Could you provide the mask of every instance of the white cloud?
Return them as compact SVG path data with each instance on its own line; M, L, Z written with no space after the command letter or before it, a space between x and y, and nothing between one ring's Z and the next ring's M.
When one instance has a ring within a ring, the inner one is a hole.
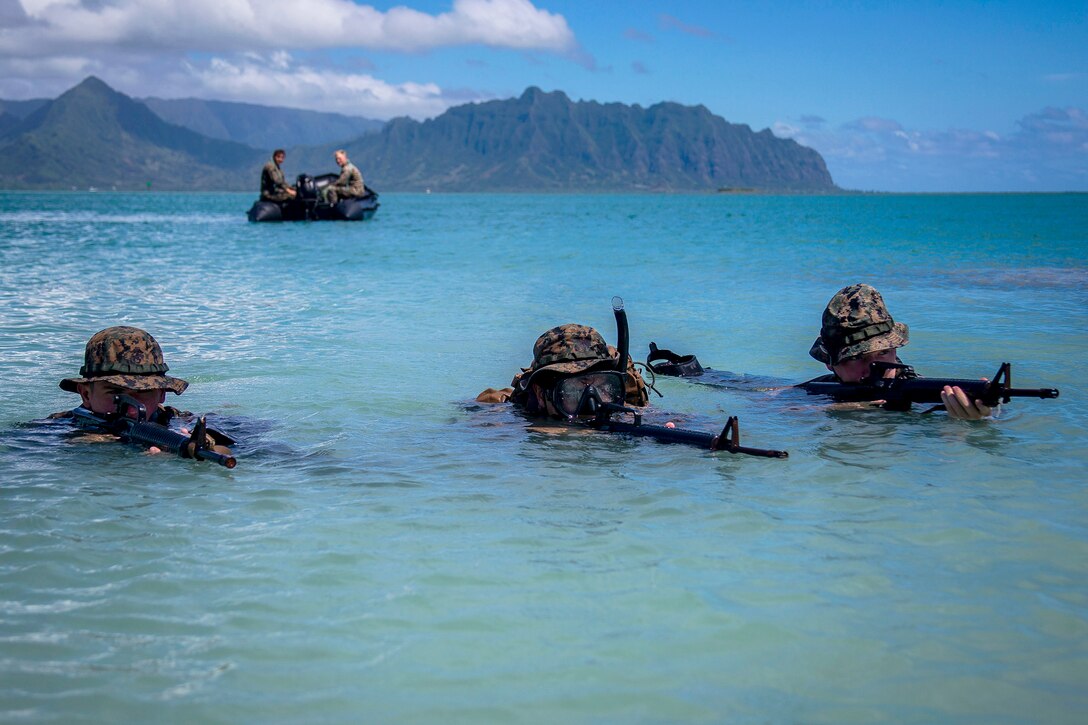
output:
M29 22L0 29L0 54L29 56L86 50L106 46L186 52L235 52L241 50L352 48L405 51L420 51L439 47L475 44L506 48L570 52L576 48L575 39L563 16L536 8L529 0L453 0L451 11L432 15L401 6L383 12L345 0L121 0L110 2L83 3L72 0L23 0L22 5Z
M437 115L456 101L446 95L438 85L431 83L411 83L391 84L366 74L330 73L305 65L296 65L287 54L278 53L273 61L252 54L241 60L216 58L201 66L189 65L190 78L198 83L202 91L198 96L308 109L319 107L324 111L383 119L404 115L420 118Z
M253 102L334 111L383 119L405 114L418 118L436 115L455 102L478 98L484 94L444 91L423 78L420 82L389 83L371 75L374 67L351 63L360 51L423 52L437 48L468 45L559 54L572 63L590 64L563 16L536 7L531 0L451 0L448 11L431 14L400 5L384 11L346 0L24 0L0 0L0 98L54 97L93 73L130 96L196 97Z
M908 129L892 119L867 117L833 128L822 125L775 123L773 130L778 137L791 138L822 153L836 183L846 188L896 191L1042 191L1088 190L1088 113L1078 108L1048 108L1020 119L1011 133L965 129L931 130Z

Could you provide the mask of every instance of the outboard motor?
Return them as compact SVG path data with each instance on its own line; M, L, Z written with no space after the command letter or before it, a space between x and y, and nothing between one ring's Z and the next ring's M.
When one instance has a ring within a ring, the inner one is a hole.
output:
M312 177L306 174L299 174L296 180L296 191L300 200L317 200L317 188Z
M338 178L338 174L324 174L314 177L312 180L315 190L315 198L320 198L321 191L335 183Z

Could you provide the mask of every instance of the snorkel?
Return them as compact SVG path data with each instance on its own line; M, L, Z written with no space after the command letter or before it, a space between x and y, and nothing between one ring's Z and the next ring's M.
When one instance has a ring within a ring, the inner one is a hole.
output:
M617 329L617 347L619 354L616 369L621 375L626 375L627 371L629 356L629 327L624 305L623 299L617 295L612 298L612 305L616 321Z

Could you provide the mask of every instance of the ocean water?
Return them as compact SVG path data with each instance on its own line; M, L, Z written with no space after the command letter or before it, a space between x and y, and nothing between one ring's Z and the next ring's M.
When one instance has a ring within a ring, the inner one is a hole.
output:
M1088 709L1088 195L770 197L766 196L384 195L378 216L366 223L247 224L248 194L1 193L0 224L0 720L13 722L736 723L1080 723ZM823 372L807 355L825 303L841 285L873 283L912 335L901 356L924 374L982 378L1010 360L1017 386L1060 388L1058 400L1014 400L993 421L963 422L936 415L830 410L820 400L658 379L653 415L712 432L738 414L745 444L790 450L788 460L757 459L605 434L551 434L504 407L473 403L482 388L507 385L542 331L568 321L593 325L615 343L611 296L625 299L635 359L644 359L651 340L716 368L798 382ZM34 422L78 402L56 383L77 373L88 336L115 323L146 327L162 343L172 372L192 383L176 405L211 414L240 438L234 471L109 444L79 443L60 426Z

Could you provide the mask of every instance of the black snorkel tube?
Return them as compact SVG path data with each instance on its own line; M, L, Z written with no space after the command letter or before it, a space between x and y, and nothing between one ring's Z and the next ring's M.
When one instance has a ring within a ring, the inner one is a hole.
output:
M619 295L612 298L612 305L617 327L617 347L619 354L616 369L621 375L626 375L627 371L629 356L629 327L623 300Z

